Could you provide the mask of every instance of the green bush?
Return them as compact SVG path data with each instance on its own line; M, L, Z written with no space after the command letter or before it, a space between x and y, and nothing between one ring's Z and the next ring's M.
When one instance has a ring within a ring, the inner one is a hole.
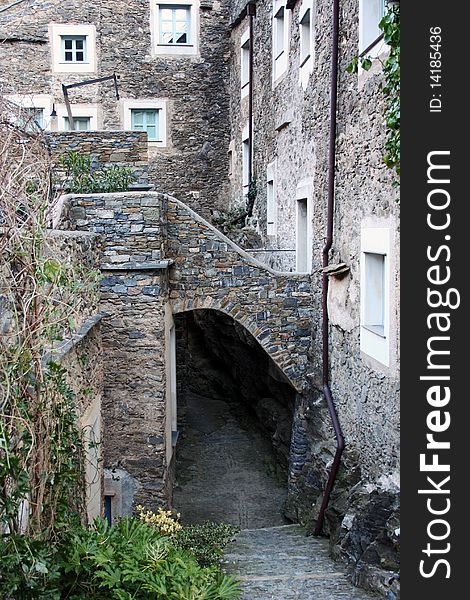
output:
M60 163L65 172L65 179L62 183L66 192L76 194L99 193L109 193L126 191L134 179L133 170L129 167L121 167L114 165L108 168L100 170L92 170L91 155L83 155L74 151L72 151L60 157Z
M238 528L233 526L222 523L214 523L207 520L204 524L185 525L175 538L175 543L180 549L185 550L194 555L199 564L204 567L214 565L218 565L223 554L224 549L227 544L239 530Z
M0 573L0 598L23 600L42 598L78 600L92 599L143 600L228 600L238 598L240 589L235 579L222 573L217 566L201 567L193 554L176 545L170 537L161 535L155 527L150 527L136 518L124 517L111 527L104 520L96 520L92 527L80 526L65 534L62 540L56 545L32 542L21 536L7 537L0 543L0 556L2 567Z

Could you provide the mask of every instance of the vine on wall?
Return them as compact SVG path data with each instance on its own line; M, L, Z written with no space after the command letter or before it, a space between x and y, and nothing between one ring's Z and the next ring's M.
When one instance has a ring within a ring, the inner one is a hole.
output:
M45 363L45 356L55 342L74 327L76 313L81 309L82 295L97 287L97 274L57 257L57 252L48 244L47 227L51 206L51 185L49 153L40 133L28 119L14 118L15 108L0 99L0 464L0 560L8 571L21 573L26 587L34 590L46 572L45 559L60 531L81 520L85 512L84 450L81 431L77 420L74 395L68 384L64 367L53 362Z

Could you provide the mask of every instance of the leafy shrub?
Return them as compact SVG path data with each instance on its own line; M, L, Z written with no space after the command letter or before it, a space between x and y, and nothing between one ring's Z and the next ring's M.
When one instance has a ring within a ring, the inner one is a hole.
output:
M91 155L83 155L75 151L72 151L60 157L60 163L65 172L65 179L62 183L68 193L80 194L95 193L109 193L125 191L134 179L133 170L129 167L121 167L114 165L108 168L100 170L92 170Z
M41 542L32 542L24 536L5 536L0 542L0 597L9 600L37 599L41 598L79 600L91 599L144 600L232 600L239 597L239 586L235 579L222 573L217 566L202 567L192 554L173 542L174 538L161 535L156 527L147 525L138 518L124 517L110 527L105 520L96 520L92 527L78 526L65 533L57 545Z
M238 597L238 585L234 579L221 573L217 568L201 568L194 557L173 545L169 537L161 535L155 527L150 527L138 519L125 517L110 527L103 521L95 521L93 528L83 528L75 533L65 548L63 563L66 579L62 592L70 599L86 598L127 600L133 598L144 598L148 600L157 600L164 598L180 600L198 598L206 600L229 599Z
M204 524L185 525L178 534L175 541L178 548L189 552L195 556L199 564L204 567L207 566L218 565L223 554L223 550L227 544L239 530L237 527L222 523L214 523L207 520Z

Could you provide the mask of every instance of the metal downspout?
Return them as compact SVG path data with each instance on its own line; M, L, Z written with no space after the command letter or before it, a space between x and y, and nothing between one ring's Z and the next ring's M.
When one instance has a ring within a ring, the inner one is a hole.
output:
M322 252L322 262L323 268L327 267L329 262L329 252L333 243L333 230L335 183L337 105L339 33L339 0L333 0L333 24L331 70L330 95L328 169L327 210L327 229L326 242ZM325 511L328 505L332 489L336 478L345 444L340 424L329 385L329 339L328 330L329 326L327 301L328 293L328 276L323 272L322 277L322 385L334 431L336 439L336 450L324 494L314 533L315 536L321 535Z

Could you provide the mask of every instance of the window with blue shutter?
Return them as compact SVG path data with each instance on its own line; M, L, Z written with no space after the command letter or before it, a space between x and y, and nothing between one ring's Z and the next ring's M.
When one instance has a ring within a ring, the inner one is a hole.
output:
M159 128L159 111L156 109L131 109L131 126L132 130L141 131L146 131L148 136L148 141L160 141Z

